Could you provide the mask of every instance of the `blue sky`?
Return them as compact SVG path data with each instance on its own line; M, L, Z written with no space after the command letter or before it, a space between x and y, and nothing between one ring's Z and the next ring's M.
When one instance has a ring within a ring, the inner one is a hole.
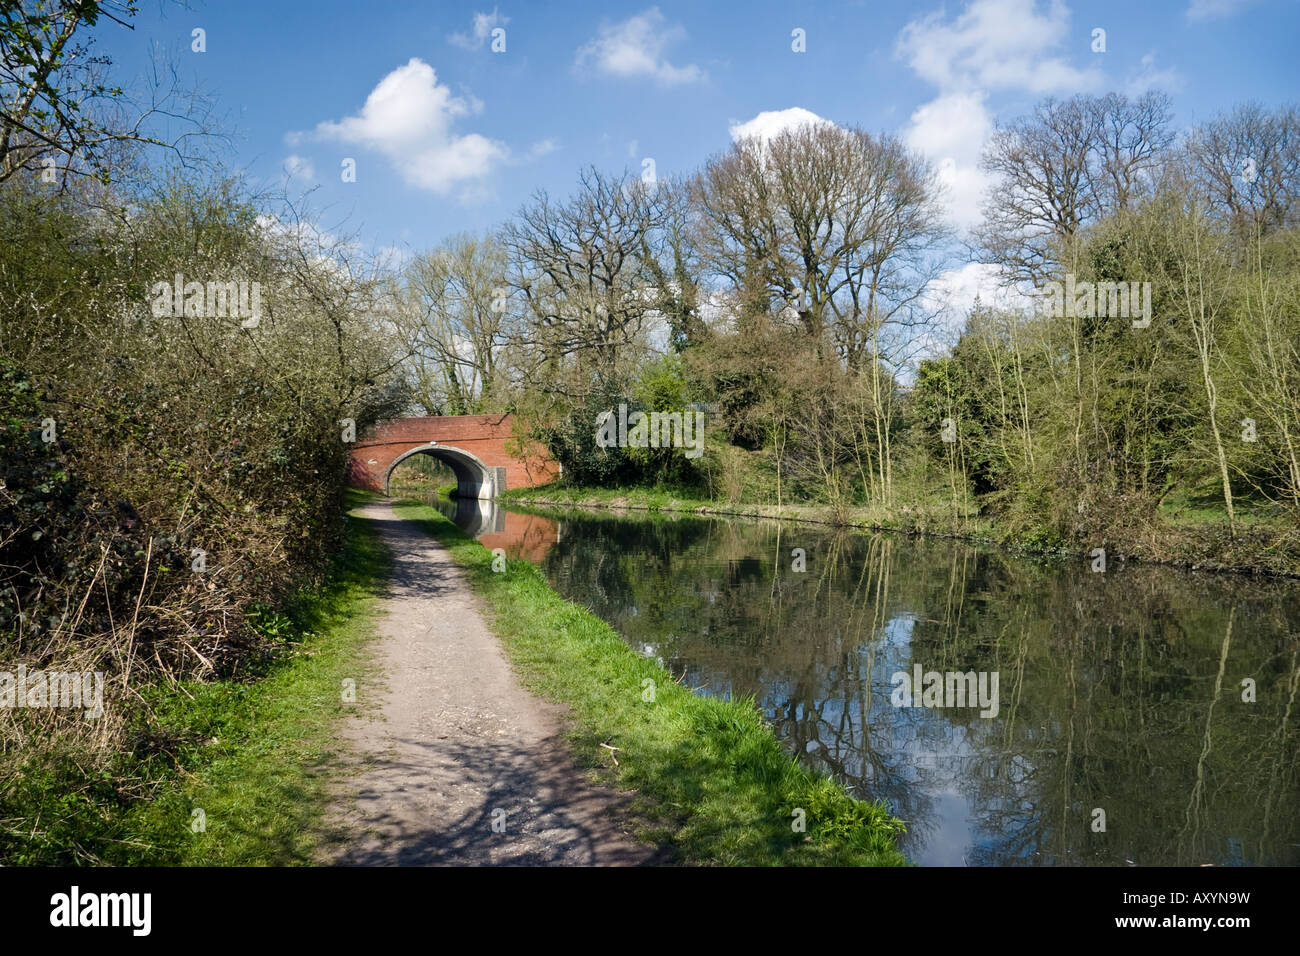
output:
M151 46L176 54L185 79L205 87L238 136L231 164L261 181L280 180L292 168L291 193L310 189L325 228L357 234L372 245L421 250L458 231L487 229L509 217L538 188L567 195L582 165L640 170L649 157L659 177L689 171L729 145L735 125L760 133L809 112L838 123L899 134L942 168L957 225L973 223L983 180L976 163L991 124L1019 116L1044 96L1160 87L1172 95L1179 127L1251 99L1270 105L1296 100L1300 5L1293 0L1135 0L1066 3L1059 0L971 0L967 2L822 2L499 3L236 0L178 5L145 0L131 33L107 24L98 29L98 49L112 54L123 80L143 71ZM340 162L356 159L356 183L342 183ZM191 52L193 28L205 30L206 53ZM505 30L505 53L491 51L494 27ZM795 28L805 31L806 53L791 50ZM1105 52L1093 52L1095 28L1105 29Z

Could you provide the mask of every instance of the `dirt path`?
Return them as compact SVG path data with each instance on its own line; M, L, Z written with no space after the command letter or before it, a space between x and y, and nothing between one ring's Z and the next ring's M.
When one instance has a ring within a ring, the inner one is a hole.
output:
M385 865L615 865L653 862L657 851L624 833L616 818L623 805L617 795L588 783L571 761L561 735L563 712L522 688L490 630L462 572L438 544L414 526L398 519L387 501L367 504L360 514L377 525L394 561L389 590L382 602L376 658L388 687L357 683L358 703L367 691L381 694L380 718L357 716L348 720L345 731L361 762L360 773L341 778L339 796L327 815L327 840L321 861L335 864Z

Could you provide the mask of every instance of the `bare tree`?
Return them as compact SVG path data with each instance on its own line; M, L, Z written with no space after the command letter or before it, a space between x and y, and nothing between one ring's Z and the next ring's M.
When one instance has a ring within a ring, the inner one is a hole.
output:
M895 376L918 329L932 318L922 307L924 291L938 268L933 252L945 236L931 167L895 139L820 122L786 130L767 141L747 137L707 165L694 184L704 228L705 261L741 302L794 324L813 345L818 367L834 355L842 370L861 378L865 399L856 407L868 417L871 469L881 496L887 500L892 482L891 428L897 406Z
M1149 92L1135 101L1115 92L1099 98L1080 95L1064 101L1045 99L1032 114L994 132L981 165L997 179L986 200L981 241L986 257L1001 265L1011 279L1042 284L1065 257L1065 250L1085 226L1110 213L1126 209L1151 186L1171 144L1169 100L1163 93Z
M1266 234L1280 228L1294 226L1300 185L1300 114L1294 106L1286 106L1271 112L1254 103L1241 106L1227 116L1219 117L1197 128L1188 138L1187 149L1194 183L1216 213L1250 236L1258 228Z
M57 173L64 185L71 176L92 176L107 181L116 162L115 150L125 144L161 146L188 160L197 156L186 148L186 141L211 134L204 126L209 104L200 94L182 91L175 70L155 65L148 105L133 104L122 89L109 84L110 58L90 53L93 39L78 40L103 17L128 28L138 8L129 0L12 0L0 6L0 183L23 170ZM154 134L154 122L180 123L182 131L168 140Z
M658 183L657 190L663 213L662 226L656 233L646 233L642 260L649 277L655 298L655 307L667 324L670 344L679 351L702 343L709 333L701 308L704 293L701 258L698 237L698 217L693 207L689 185L671 180Z
M792 229L782 216L776 180L767 173L765 148L761 140L749 137L734 145L730 151L709 161L693 183L694 198L701 211L700 236L706 267L727 282L742 311L755 310L764 314L780 313L787 304L798 301L801 285L800 270L790 251L794 243ZM804 327L815 338L819 330Z
M1098 206L1088 167L1095 131L1095 115L1081 96L1061 103L1050 99L1040 104L1031 117L1020 119L993 133L981 167L998 178L986 201L983 241L985 254L1004 268L1013 279L1042 283L1058 259L1058 243L1070 240L1097 211Z
M415 257L406 270L406 311L403 331L414 357L417 396L429 414L470 414L488 410L498 397L498 366L509 337L505 250L493 236L459 235L431 253Z
M610 175L592 168L581 173L579 191L566 203L555 203L543 191L506 227L503 239L510 262L509 285L524 311L517 343L526 366L524 373L551 391L582 400L593 388L620 389L630 382L647 329L660 316L651 263L665 219L664 199L655 185L642 182L628 174Z
M895 139L824 123L804 125L784 131L768 141L748 137L708 164L696 182L696 193L709 236L705 249L710 268L747 296L761 287L773 312L791 315L813 341L832 343L849 367L863 367L882 350L881 331L888 324L914 322L926 281L934 276L931 253L944 236L932 169Z
M1169 97L1161 92L1149 91L1132 102L1123 94L1109 93L1091 102L1095 126L1094 162L1091 174L1098 203L1102 214L1129 209L1136 198L1149 194L1174 138L1170 126L1172 113Z

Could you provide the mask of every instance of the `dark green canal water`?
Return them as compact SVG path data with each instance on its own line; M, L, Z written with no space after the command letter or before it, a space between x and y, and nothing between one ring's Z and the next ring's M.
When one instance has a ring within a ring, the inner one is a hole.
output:
M903 848L914 861L930 865L1244 865L1300 863L1300 692L1300 587L1295 583L1112 562L1096 573L1088 560L1035 560L961 543L884 534L836 533L808 526L692 518L611 517L583 512L555 515L549 548L538 550L536 518L529 558L539 561L554 588L608 621L636 651L659 660L700 694L754 698L791 752L865 798L882 799L909 827ZM501 540L502 514L469 514L462 506L461 524ZM901 675L916 676L934 692L905 699ZM952 682L954 692L983 682L984 698L949 695L947 674L972 676Z

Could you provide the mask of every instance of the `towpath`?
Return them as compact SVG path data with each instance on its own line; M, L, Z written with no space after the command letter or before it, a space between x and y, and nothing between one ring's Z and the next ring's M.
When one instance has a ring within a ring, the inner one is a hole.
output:
M327 835L321 862L348 865L635 865L657 861L656 849L634 839L620 822L626 808L620 795L590 783L572 761L562 736L564 711L522 688L463 573L441 546L413 524L398 519L388 500L365 504L359 515L375 524L392 556L392 570L374 647L381 685L357 681L358 703L367 693L379 694L378 707L349 718L344 730L358 765L339 778L337 798L327 814Z

